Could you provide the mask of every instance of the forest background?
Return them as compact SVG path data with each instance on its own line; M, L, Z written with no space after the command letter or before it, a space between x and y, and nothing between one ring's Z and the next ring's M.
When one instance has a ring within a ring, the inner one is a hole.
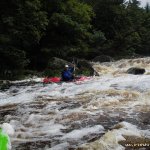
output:
M115 59L126 58L133 56L150 56L150 7L148 2L145 7L140 7L140 2L137 0L124 1L126 0L46 0L1 0L0 3L0 79L17 79L27 74L35 72L44 72L49 66L51 58L56 57L68 60L75 57L81 59L92 60L95 56L105 55L110 56Z

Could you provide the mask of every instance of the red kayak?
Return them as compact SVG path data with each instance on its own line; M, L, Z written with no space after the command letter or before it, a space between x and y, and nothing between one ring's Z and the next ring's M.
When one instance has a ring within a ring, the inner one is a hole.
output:
M44 78L43 81L45 83L57 83L61 82L61 78L57 77L53 77L49 78Z
M43 79L43 83L58 83L62 82L62 81L60 77L52 77L48 78L45 78ZM90 78L91 77L82 76L72 81L68 81L71 82L75 82L89 80Z

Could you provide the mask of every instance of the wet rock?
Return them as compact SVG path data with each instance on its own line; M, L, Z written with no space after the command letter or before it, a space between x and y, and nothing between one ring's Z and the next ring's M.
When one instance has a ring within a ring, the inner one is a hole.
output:
M67 61L74 63L78 69L82 71L81 73L82 75L82 72L88 71L89 73L89 75L97 75L98 77L98 72L97 74L92 65L88 60L76 58L77 57L71 57L67 59L69 60Z
M74 57L69 57L65 59L69 62L73 62L72 63L77 65L79 60L82 60L80 58Z
M140 68L132 67L133 68L129 68L127 71L128 74L132 74L137 75L144 74L145 73L145 69L144 68Z
M88 60L80 59L82 60L78 60L77 66L78 68L81 72L79 73L84 74L85 72L89 72L87 73L92 76L92 75L96 74L94 75L98 75L93 68L90 62L86 61Z
M76 58L75 59L71 58L67 60L70 60L68 61L58 58L54 57L50 59L49 62L48 67L45 72L46 72L45 75L52 76L59 75L59 77L62 70L63 70L65 65L67 64L69 65L76 64L74 65L78 68L75 70L75 74L80 75L85 75L89 76L90 74L90 76L94 74L94 73L96 74L92 66L88 61L84 59L80 59Z
M13 93L15 93L13 94L18 93L19 89L14 89L10 92Z
M105 55L101 55L96 57L93 59L93 62L101 62L99 63L105 62L109 62L113 61L113 58L109 56Z
M55 57L54 57L49 60L49 64L48 65L49 69L63 69L66 64L71 64L71 63L65 60Z
M56 76L61 76L61 73L63 69L64 71L64 67L66 64L71 65L71 63L65 60L55 57L54 57L49 60L47 69L45 70L44 75L49 77Z
M11 83L9 80L0 80L0 90L4 90L9 88L12 84Z

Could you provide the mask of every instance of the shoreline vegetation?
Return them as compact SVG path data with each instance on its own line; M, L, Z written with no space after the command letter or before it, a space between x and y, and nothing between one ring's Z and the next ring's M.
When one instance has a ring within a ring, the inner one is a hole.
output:
M28 0L24 1L12 0L2 0L0 3L0 20L1 18L0 27L0 79L21 79L28 75L43 73L46 75L51 76L58 75L57 70L54 74L53 71L45 73L49 68L52 58L55 57L72 62L76 58L91 61L98 56L105 55L117 60L123 58L145 57L150 55L150 7L148 2L144 8L141 8L139 0L132 0L128 1L122 0L93 0L92 2L89 0L53 0L49 1L37 0ZM83 74L87 75L92 73L85 70Z

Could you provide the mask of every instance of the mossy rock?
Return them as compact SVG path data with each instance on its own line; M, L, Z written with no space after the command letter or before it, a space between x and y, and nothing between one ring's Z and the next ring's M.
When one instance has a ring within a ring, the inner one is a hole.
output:
M82 59L83 60L79 60L77 66L79 70L79 74L80 73L84 75L90 76L94 74L94 70L91 64L86 60Z
M99 63L106 62L110 62L114 61L112 57L105 55L101 55L96 57L93 59L93 62L101 62Z
M54 57L50 59L48 63L48 69L58 70L59 69L63 69L66 64L69 64L70 66L71 63L65 60L55 57Z
M47 69L44 72L44 76L50 77L57 76L55 77L59 76L60 78L61 74L62 70L63 72L64 67L66 64L71 65L72 63L65 60L58 58L54 57L50 59L48 65ZM93 69L91 64L86 60L82 59L78 59L78 60L75 65L76 65L77 69L75 69L75 75L81 75L90 76L94 74L94 69Z

